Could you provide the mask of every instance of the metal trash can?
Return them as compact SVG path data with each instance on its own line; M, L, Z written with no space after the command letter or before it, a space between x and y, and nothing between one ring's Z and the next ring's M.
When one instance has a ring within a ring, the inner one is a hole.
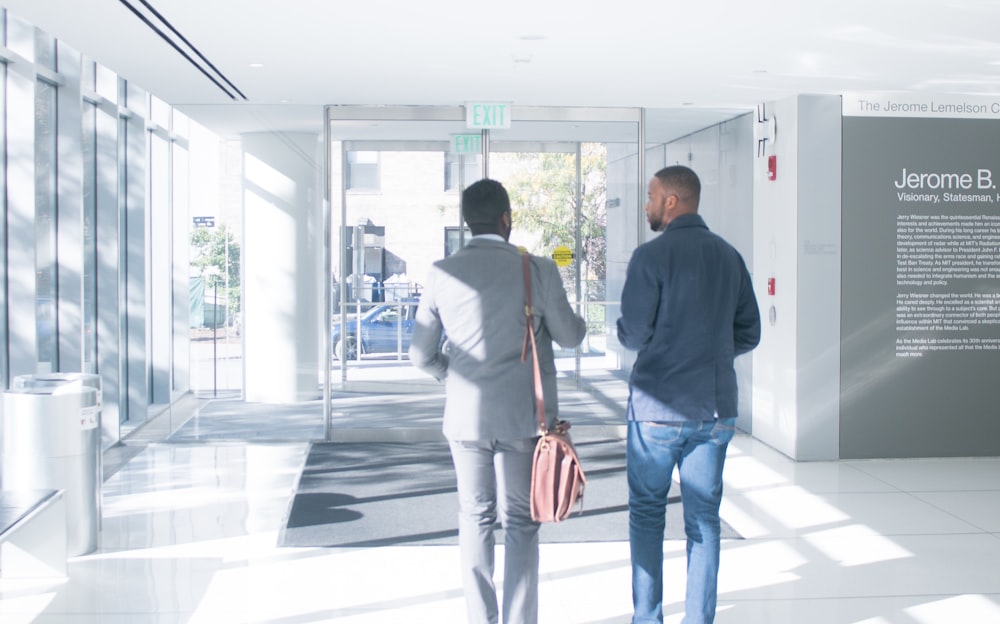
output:
M10 390L3 393L3 409L0 413L0 485L4 489L63 489L67 519L67 555L72 557L96 551L100 531L102 466L100 414L101 381L99 376L80 373L52 373L41 375L22 375L14 379Z

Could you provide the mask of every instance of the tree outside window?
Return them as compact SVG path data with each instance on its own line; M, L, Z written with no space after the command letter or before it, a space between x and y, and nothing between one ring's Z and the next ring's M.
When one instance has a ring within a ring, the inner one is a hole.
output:
M191 234L192 266L197 274L204 278L206 288L213 288L225 293L227 308L232 319L240 312L240 245L224 223L223 224L213 228L195 228Z

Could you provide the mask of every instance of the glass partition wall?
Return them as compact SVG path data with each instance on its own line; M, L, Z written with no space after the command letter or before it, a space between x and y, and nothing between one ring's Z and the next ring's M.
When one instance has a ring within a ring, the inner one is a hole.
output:
M510 242L557 261L569 298L588 320L588 336L579 349L557 352L559 371L578 382L588 375L620 371L624 362L613 331L625 266L639 238L644 184L641 178L642 113L640 109L505 107L510 125L500 128L470 128L465 107L370 107L328 106L327 129L328 308L327 349L330 368L321 375L329 410L330 389L374 393L427 392L440 386L410 365L406 353L413 328L413 317L430 264L464 246L470 234L461 222L460 199L462 189L484 176L502 181L512 198L514 226Z

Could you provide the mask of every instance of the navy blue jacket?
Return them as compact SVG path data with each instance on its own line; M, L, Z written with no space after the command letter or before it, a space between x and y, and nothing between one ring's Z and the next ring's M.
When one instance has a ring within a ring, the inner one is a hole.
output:
M674 218L660 236L638 247L630 260L621 299L621 316L617 323L619 341L627 348L639 351L630 378L629 420L668 422L736 417L739 396L733 358L756 347L760 339L760 316L749 273L741 256L729 243L709 230L700 215L690 214Z

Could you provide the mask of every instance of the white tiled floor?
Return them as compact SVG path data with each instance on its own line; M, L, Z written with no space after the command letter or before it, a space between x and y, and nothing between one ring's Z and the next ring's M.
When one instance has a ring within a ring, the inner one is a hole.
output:
M464 622L456 546L433 546L338 549L276 548L276 542L308 444L151 444L104 483L102 544L97 553L71 559L67 581L18 583L0 579L0 622L215 624L232 622L294 624L321 622L381 624L404 622L447 624ZM867 623L938 624L1000 623L1000 459L942 459L795 463L756 440L740 435L730 447L723 516L745 539L724 542L717 623ZM627 543L543 544L542 550L541 622L548 624L628 623L630 614L629 559ZM680 623L684 580L683 542L665 543L667 622Z

